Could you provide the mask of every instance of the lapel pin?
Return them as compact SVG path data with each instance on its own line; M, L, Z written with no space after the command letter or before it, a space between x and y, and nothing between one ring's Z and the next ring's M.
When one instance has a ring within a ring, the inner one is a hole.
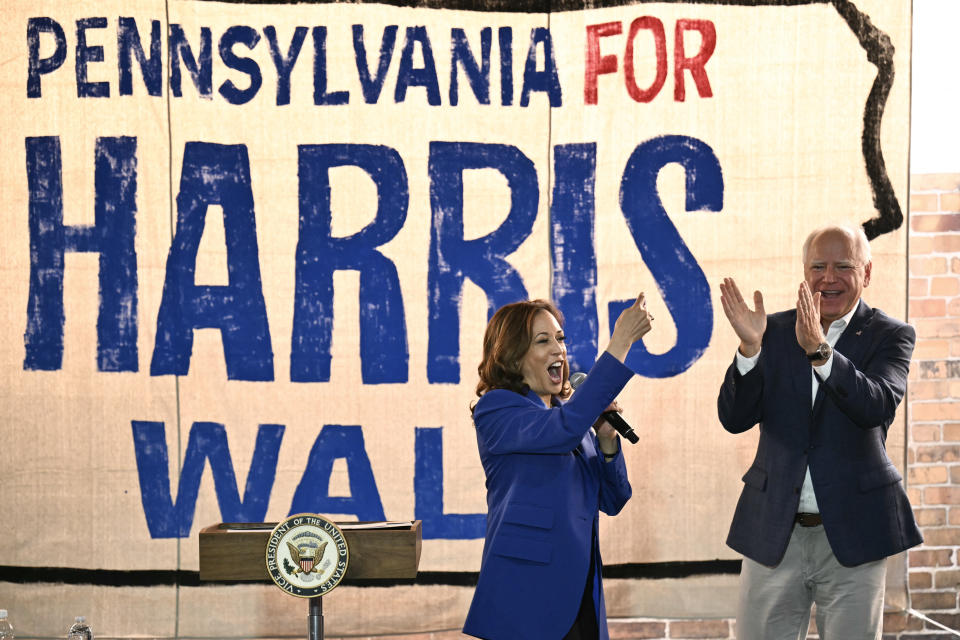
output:
M859 330L855 332L855 335L859 336L862 335L862 330Z

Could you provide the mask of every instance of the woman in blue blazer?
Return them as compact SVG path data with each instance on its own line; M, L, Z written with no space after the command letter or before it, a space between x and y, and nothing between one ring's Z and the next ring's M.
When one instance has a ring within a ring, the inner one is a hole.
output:
M608 346L577 391L572 394L560 312L549 302L538 300L508 304L496 312L486 328L476 403L473 409L480 457L486 476L488 514L479 579L463 632L487 640L539 640L608 639L598 540L598 511L615 516L632 495L617 432L601 417L604 411L617 408L614 399L634 373L622 363L632 345L651 329L643 294L618 318Z

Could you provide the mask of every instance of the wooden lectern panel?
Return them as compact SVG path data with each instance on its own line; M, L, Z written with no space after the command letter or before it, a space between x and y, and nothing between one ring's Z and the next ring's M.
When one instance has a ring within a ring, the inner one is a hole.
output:
M349 549L349 563L342 583L349 584L352 580L416 578L421 551L421 520L406 522L336 523L343 533ZM199 536L199 576L201 581L235 581L272 582L265 565L266 543L277 523L222 523L201 529Z

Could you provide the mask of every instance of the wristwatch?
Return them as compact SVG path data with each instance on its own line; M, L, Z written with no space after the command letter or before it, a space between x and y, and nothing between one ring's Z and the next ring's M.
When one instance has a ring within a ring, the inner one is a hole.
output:
M819 344L817 348L814 352L805 354L810 362L827 360L832 355L832 349L828 343L824 342Z

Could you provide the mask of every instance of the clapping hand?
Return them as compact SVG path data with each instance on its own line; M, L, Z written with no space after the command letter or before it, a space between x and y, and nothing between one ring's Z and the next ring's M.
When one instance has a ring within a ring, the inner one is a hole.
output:
M733 278L726 278L720 285L722 307L727 318L741 342L739 348L740 353L748 358L757 354L761 347L762 338L766 327L766 316L763 304L763 298L760 291L754 291L754 303L755 309L751 310L744 300Z
M819 291L813 295L805 281L800 284L798 292L797 317L795 330L798 343L806 353L813 353L821 343L826 342L822 329L820 314L820 303L821 295Z

